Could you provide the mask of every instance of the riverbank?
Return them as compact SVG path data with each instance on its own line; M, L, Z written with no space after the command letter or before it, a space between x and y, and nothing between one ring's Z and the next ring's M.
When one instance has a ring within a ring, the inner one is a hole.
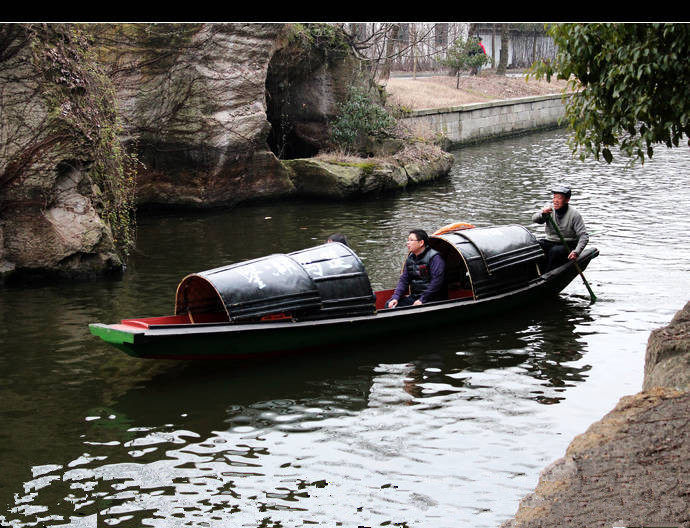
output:
M690 301L675 316L668 325L652 332L649 339L645 361L644 390L637 394L623 397L613 410L572 441L564 457L552 463L542 473L535 491L522 499L515 518L503 524L501 528L541 528L565 525L570 527L659 526L678 528L690 528L690 512L687 507L690 487L690 432L687 421L690 414Z
M386 89L389 105L403 110L402 123L417 135L442 139L444 149L449 150L484 141L503 138L562 126L565 109L562 99L568 84L563 81L547 82L543 80L528 79L524 74L515 74L508 76L498 76L491 72L484 72L476 76L463 75L458 79L449 76L403 77L394 77L389 80Z

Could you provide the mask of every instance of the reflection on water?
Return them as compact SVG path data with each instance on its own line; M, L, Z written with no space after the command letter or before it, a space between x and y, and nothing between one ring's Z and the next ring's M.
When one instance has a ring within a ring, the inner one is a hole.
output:
M559 130L456 151L457 160L449 179L390 196L343 203L260 205L194 215L163 213L140 218L139 248L123 280L7 289L0 292L0 410L3 471L0 477L0 522L13 526L301 526L308 525L444 527L495 526L513 514L521 497L534 488L540 470L563 453L570 440L610 409L621 396L639 391L648 331L662 325L688 300L688 226L676 209L690 197L684 178L690 168L688 150L662 151L641 169L573 161ZM355 349L343 347L273 362L236 365L135 360L106 346L88 334L87 323L172 312L176 285L185 274L275 252L287 252L321 243L332 231L344 232L364 262L375 288L392 287L400 270L408 228L419 226L430 231L451 221L527 224L531 212L548 200L548 186L563 179L575 189L573 203L582 212L600 255L585 272L599 300L592 306L583 283L575 281L561 297L539 307L459 327L389 336Z

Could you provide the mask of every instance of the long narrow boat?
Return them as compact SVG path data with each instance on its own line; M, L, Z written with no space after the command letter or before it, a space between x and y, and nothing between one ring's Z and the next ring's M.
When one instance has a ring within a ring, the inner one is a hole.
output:
M558 295L599 253L596 248L587 248L577 259L545 273L539 269L545 257L535 236L522 225L463 228L430 236L430 245L442 255L446 262L447 299L414 307L384 308L394 290L373 291L363 263L351 248L339 243L329 243L288 254L275 254L189 275L183 278L177 288L174 315L123 320L116 324L90 323L90 332L129 354L139 358L218 359L246 358L321 348L339 344L370 341L414 329L453 325L459 328L471 319L508 311Z

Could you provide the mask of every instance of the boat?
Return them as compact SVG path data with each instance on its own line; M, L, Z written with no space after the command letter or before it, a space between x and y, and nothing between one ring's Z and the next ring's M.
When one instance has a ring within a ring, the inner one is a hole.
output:
M586 248L577 259L543 273L544 254L535 235L524 226L514 225L478 227L465 225L430 236L430 246L441 254L446 263L447 298L419 306L386 308L385 304L395 290L373 291L363 263L352 248L336 241L286 254L274 254L183 276L176 290L174 314L164 316L124 319L114 324L93 323L88 326L92 334L130 355L139 358L192 359L243 359L322 349L337 345L374 341L393 335L402 335L411 328L418 330L439 326L462 329L472 319L490 317L556 296L581 273L599 253L596 248Z

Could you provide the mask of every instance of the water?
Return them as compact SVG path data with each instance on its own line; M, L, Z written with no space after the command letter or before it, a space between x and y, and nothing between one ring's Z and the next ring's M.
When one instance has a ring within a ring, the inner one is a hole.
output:
M654 160L638 168L572 160L562 131L552 131L459 150L452 174L445 180L390 196L332 204L306 202L242 207L229 212L151 215L140 218L139 247L123 280L0 289L0 523L12 526L191 526L317 526L495 527L515 513L520 499L535 487L541 469L564 454L570 440L610 410L620 397L640 391L648 332L667 323L689 298L689 238L685 210L690 202L688 149L659 150ZM237 365L136 360L110 347L88 334L88 322L113 322L123 317L171 314L176 285L185 275L230 262L317 245L333 232L343 231L364 261L375 289L393 286L403 259L408 228L421 227L430 231L452 221L529 224L530 214L549 200L548 187L565 180L574 188L573 204L581 211L600 255L585 273L599 300L594 305L579 279L548 305L454 329L393 335L357 348L330 350L270 363Z

